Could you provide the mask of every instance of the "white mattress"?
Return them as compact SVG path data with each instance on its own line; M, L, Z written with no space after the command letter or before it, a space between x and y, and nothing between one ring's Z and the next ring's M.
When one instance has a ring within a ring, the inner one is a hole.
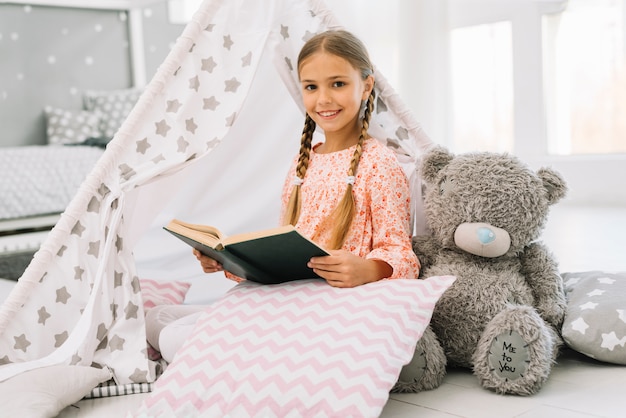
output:
M103 149L89 146L49 146L33 146L0 148L0 220L2 220L62 212L71 200L82 182L103 153Z

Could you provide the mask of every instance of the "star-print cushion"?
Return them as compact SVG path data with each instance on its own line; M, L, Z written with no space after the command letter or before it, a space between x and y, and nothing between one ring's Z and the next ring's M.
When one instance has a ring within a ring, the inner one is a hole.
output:
M240 282L202 314L189 338L156 384L154 389L135 416L234 417L378 417L388 398L390 390L397 380L402 366L412 359L417 342L428 324L437 300L455 280L451 275L422 280L412 279L385 280L347 289L332 287L322 280L304 280L274 285L263 285L249 281Z
M567 345L577 351L597 360L619 364L626 364L626 272L618 273L608 273L600 271L565 273L563 275L568 304L562 331L562 335Z
M141 89L120 89L122 90L102 91L88 91L84 93L83 98L85 109L91 111L100 113L101 116L99 128L99 136L107 138L112 138L125 120L138 100L143 90Z
M47 106L44 110L46 121L46 126L47 142L52 145L71 144L77 144L85 141L86 139L100 136L100 117L98 113L89 111L77 110L69 110Z

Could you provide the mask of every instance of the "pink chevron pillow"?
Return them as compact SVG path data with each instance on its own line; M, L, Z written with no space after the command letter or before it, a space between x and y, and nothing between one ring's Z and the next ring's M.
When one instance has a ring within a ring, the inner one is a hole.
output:
M143 300L144 312L146 312L154 306L169 304L171 305L183 303L188 290L191 285L190 283L177 281L158 281L150 279L139 279Z
M174 416L197 417L252 416L275 417L297 416L378 417L388 399L389 391L397 380L402 366L411 360L416 344L429 322L436 302L456 278L449 276L423 280L407 279L385 280L350 289L333 288L323 280L304 280L275 285L262 285L244 281L233 288L201 316L192 335L157 382L151 395L145 399L136 416Z

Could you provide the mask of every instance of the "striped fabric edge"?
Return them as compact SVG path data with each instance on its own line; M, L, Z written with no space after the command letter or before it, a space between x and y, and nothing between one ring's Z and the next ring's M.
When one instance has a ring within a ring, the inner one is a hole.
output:
M132 383L121 385L112 384L95 387L90 393L86 395L83 399L90 399L110 397L126 395L152 392L154 382L147 383L143 383Z

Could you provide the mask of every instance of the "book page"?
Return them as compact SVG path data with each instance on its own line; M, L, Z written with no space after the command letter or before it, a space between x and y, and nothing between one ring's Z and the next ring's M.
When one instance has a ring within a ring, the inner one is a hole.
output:
M222 233L215 227L207 225L195 224L188 223L175 219L173 219L167 226L168 229L183 235L187 236L205 244L213 248L217 248L220 247L223 239Z

